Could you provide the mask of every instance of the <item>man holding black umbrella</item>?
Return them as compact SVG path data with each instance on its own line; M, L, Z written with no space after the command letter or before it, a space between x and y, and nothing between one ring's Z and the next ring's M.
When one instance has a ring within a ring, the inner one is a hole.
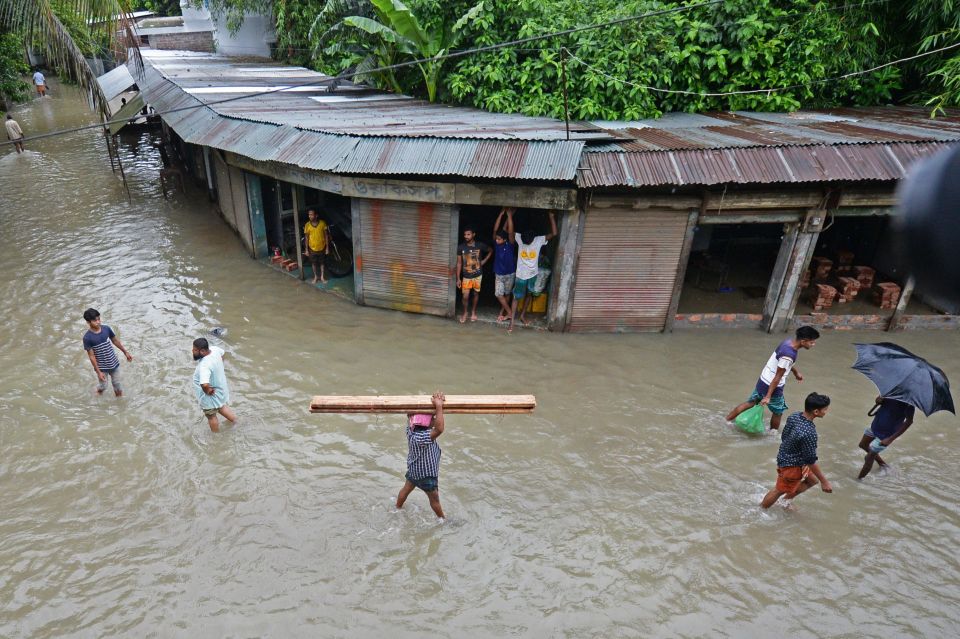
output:
M862 480L870 471L875 460L882 468L887 466L886 462L880 457L879 453L885 450L892 442L898 438L912 425L915 412L914 406L898 400L877 396L876 405L868 415L875 413L871 426L865 430L859 446L867 453L863 467L857 478Z

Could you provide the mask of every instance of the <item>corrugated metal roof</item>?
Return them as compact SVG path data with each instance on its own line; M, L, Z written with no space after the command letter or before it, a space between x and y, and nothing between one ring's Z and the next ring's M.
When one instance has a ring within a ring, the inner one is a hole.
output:
M98 77L97 81L108 102L112 100L117 96L125 91L136 83L133 77L126 66L121 65L107 73Z
M608 186L643 186L740 184L800 183L864 181L896 181L905 177L910 164L947 147L949 143L937 142L902 143L734 148L726 149L696 149L648 152L588 152L583 154L577 178L577 185L584 188Z
M213 147L261 161L275 161L310 169L349 174L398 175L438 175L527 180L574 181L584 141L566 141L554 135L563 128L563 122L548 121L559 128L546 130L542 140L524 139L540 133L536 119L518 118L519 125L511 128L502 116L480 112L470 117L471 110L432 105L405 97L401 99L357 87L346 88L353 96L384 97L389 99L362 99L363 105L332 101L322 105L300 95L281 92L256 98L259 110L251 113L245 99L208 107L201 104L216 98L216 94L193 94L165 76L186 77L193 72L193 57L173 56L174 64L158 68L148 56L143 90L152 106L161 112L183 109L162 117L186 142ZM251 78L265 86L278 81L274 67L265 67L264 76L256 76L256 66L233 69L233 79L243 76L246 88ZM353 131L370 115L363 135ZM199 60L214 59L200 54ZM352 132L331 133L327 129Z
M190 52L144 50L144 61L181 89L206 103L249 95L243 99L212 105L212 109L222 115L255 122L294 126L300 129L344 135L364 136L460 138L519 140L566 140L566 124L562 121L551 118L492 113L471 108L429 103L415 98L378 91L341 81L334 92L329 89L332 78L304 68L239 62L234 59ZM577 139L609 139L610 135L594 126L584 123L571 123L571 137ZM297 89L254 95L258 93L296 85Z
M581 187L618 186L707 185L737 183L798 183L903 179L910 163L960 139L960 112L952 111L945 117L930 119L927 109L900 107L782 113L729 112L704 114L672 114L662 119L624 123L594 122L619 138L616 142L585 148L577 181Z

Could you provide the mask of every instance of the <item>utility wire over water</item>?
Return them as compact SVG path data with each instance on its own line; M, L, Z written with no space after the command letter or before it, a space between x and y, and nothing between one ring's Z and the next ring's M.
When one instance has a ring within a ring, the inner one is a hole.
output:
M0 155L0 294L6 303L0 384L0 481L5 501L0 537L0 637L265 635L298 636L493 636L950 636L960 622L960 567L953 548L960 535L956 481L949 471L960 463L960 431L953 415L920 417L890 457L896 471L854 480L864 457L858 446L876 390L852 365L855 342L887 341L881 333L828 332L800 358L805 381L786 386L791 413L815 389L834 399L828 416L818 421L820 462L835 492L811 491L798 501L799 512L760 511L756 504L774 481L778 436L746 437L722 419L729 407L746 398L778 337L751 331L599 336L523 332L509 337L492 327L360 307L268 270L252 260L200 195L164 201L156 181L160 164L146 140L120 145L134 202L129 205L96 132L36 142L23 154ZM448 416L440 481L448 523L438 527L422 493L414 493L399 514L392 508L406 466L403 416L311 415L306 409L313 394L427 394L439 387L448 393L532 393L539 403L533 416ZM190 341L222 326L234 405L244 424L220 435L209 433L191 391ZM97 307L136 359L124 365L125 397L94 397L94 378L81 344L84 308ZM896 341L960 379L960 344L950 332L898 334ZM33 128L74 126L93 118L62 94L17 111L18 120Z

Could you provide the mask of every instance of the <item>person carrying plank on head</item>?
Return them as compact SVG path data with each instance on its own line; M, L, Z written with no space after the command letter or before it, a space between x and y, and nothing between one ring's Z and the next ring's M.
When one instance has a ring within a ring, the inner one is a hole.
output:
M771 412L770 428L774 430L779 428L783 414L787 409L783 393L788 373L792 373L798 382L802 382L803 377L795 366L799 350L813 348L821 334L813 327L801 326L797 330L794 338L790 338L780 343L772 354L761 372L753 392L747 401L734 408L726 417L726 421L733 421L741 413L758 404L767 406Z
M408 443L408 450L406 480L397 497L396 508L401 509L410 493L417 487L427 494L431 508L442 523L445 517L440 503L438 479L441 450L436 440L444 431L443 405L445 398L441 391L437 391L432 397L435 414L422 413L408 414L408 426L406 432Z

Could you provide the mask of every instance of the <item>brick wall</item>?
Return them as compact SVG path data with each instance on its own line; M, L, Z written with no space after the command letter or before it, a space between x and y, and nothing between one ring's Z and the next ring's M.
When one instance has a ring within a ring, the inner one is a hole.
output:
M154 49L171 50L179 50L214 53L214 48L213 31L197 31L199 32L176 33L151 35L149 38L149 46Z

